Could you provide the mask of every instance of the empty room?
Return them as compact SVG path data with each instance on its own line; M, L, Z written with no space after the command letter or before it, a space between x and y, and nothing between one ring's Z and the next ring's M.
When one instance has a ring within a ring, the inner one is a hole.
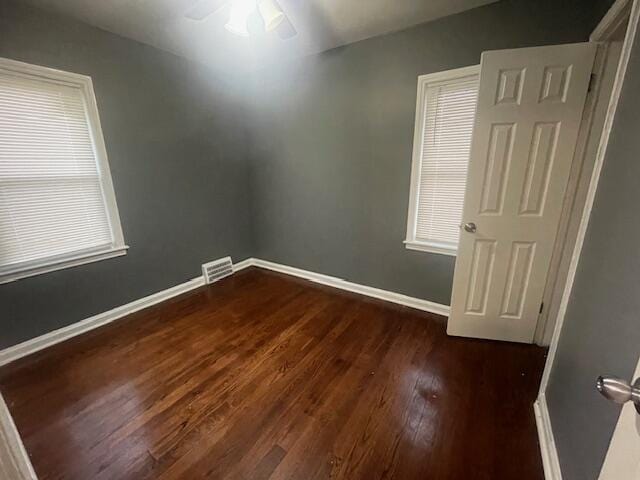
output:
M286 479L399 480L640 480L640 94L640 0L0 0L0 480Z

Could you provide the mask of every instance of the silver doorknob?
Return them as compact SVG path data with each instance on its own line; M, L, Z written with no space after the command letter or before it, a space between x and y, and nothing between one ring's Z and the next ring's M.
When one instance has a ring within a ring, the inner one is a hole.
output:
M470 233L475 233L477 230L476 224L472 222L468 222L470 223L465 223L463 226L464 230Z
M596 388L604 397L613 402L619 404L623 404L629 401L633 402L638 413L640 414L640 378L636 379L632 386L625 380L614 377L599 376L596 383Z

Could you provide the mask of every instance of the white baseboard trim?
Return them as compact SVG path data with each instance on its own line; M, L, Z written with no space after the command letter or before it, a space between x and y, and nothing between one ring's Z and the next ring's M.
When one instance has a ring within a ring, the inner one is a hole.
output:
M178 285L96 315L62 328L37 337L0 351L0 367L18 359L59 343L114 321L125 316L159 303L181 294L188 292L204 285L204 280L201 276ZM246 259L234 265L234 272L241 270L251 265L253 259Z
M80 321L0 351L0 366L7 364L28 355L104 325L130 314L204 285L203 277L197 277L187 282L153 294Z
M544 471L546 480L562 480L562 475L555 443L545 395L540 395L534 404L534 410Z
M444 316L448 316L450 311L449 306L405 295L347 281L339 278L313 272L255 258L252 261L252 265L258 267L306 279L321 284L348 291L379 299Z
M233 265L233 269L234 273L238 271L242 270L253 265L254 259L252 258L248 258L244 260L237 263Z
M187 292L204 285L204 279L200 276L184 283L153 294L88 318L78 322L0 351L0 367L26 356L112 322L120 318ZM262 268L306 279L321 284L379 299L440 315L448 316L451 307L433 302L350 282L339 278L308 271L255 258L249 258L234 264L234 272L253 266Z
M23 443L3 397L0 394L0 478L16 480L38 480L31 463Z

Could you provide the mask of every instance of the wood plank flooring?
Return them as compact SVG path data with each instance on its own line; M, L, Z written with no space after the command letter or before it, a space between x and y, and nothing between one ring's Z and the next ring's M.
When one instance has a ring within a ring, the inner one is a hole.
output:
M543 480L532 407L544 362L545 350L532 346L447 337L443 318L251 267L217 283L143 311L0 369L0 386L40 479L318 479Z

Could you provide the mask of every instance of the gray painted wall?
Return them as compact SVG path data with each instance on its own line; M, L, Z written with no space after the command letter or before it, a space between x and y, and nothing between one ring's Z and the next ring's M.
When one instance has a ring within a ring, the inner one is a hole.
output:
M9 0L0 0L0 56L91 75L94 81L126 241L131 247L128 256L0 285L0 348L44 333L192 278L203 261L229 254L238 260L251 255L442 303L449 304L454 258L404 249L417 75L478 63L481 51L585 40L606 2L508 0L392 34L381 36L257 73L250 117L242 113L248 85L237 77L217 78L201 66L86 25L36 10Z
M243 88L236 91L231 85L242 85L232 78L227 85L221 79L213 78L205 69L174 56L86 25L11 2L0 0L0 56L89 75L93 80L125 238L130 250L126 256L0 285L0 349L183 282L199 275L201 262L227 255L241 261L252 253L244 124L238 104Z
M611 2L557 2L505 1L389 35L374 38L259 73L255 79L249 138L241 103L247 85L235 78L214 78L206 69L173 56L74 21L64 19L4 0L0 0L0 56L89 75L93 78L126 241L132 248L127 256L26 279L0 286L0 349L198 276L201 262L230 253L237 261L252 255L439 302L449 303L454 258L409 251L402 246L406 221L417 75L478 63L482 50L583 41ZM640 143L635 132L640 100L633 92L640 88L640 47L635 46L548 392L548 401L565 480L595 480L619 411L599 397L592 386L596 375L607 372L629 377L639 355L640 268L640 228L637 218Z
M620 410L600 396L594 388L596 377L602 373L631 379L640 354L640 224L638 210L640 203L640 122L640 39L636 37L601 176L590 221L547 392L547 399L564 480L597 480Z
M258 73L255 82L255 122L252 157L252 200L258 257L445 304L450 302L454 257L406 250L402 242L405 238L417 83L418 75L480 63L481 52L487 50L584 41L598 20L603 2L506 0L396 33L366 40L292 63L285 67L279 66Z

